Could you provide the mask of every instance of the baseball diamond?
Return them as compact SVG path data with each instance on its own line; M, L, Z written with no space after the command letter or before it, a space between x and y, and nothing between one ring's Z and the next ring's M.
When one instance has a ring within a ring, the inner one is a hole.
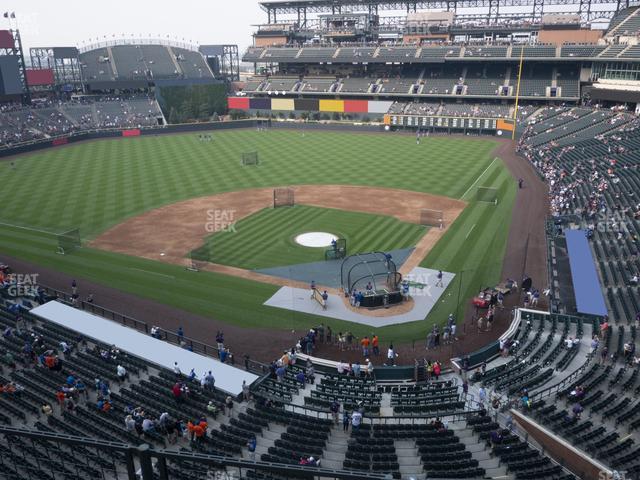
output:
M416 0L248 0L244 2L130 2L61 8L56 3L7 0L0 31L0 480L302 480L444 480L640 480L640 361L637 332L640 321L640 5L606 0Z

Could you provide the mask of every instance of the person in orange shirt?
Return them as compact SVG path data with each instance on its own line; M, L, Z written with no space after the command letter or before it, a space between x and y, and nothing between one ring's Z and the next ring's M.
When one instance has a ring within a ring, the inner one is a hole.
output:
M379 340L377 335L372 335L372 346L373 354L376 356L380 355L379 354Z
M49 369L53 369L55 365L55 357L49 355L45 357L45 364Z
M205 429L199 424L198 424L193 427L196 442L201 442L203 439L205 433Z
M190 441L193 441L194 439L195 431L195 427L194 425L190 420L187 424L187 430L190 436Z
M62 410L63 408L65 396L65 394L62 390L58 390L55 395L61 409Z
M361 342L363 357L365 357L365 358L369 356L369 350L370 342L369 338L366 335L365 337L361 339L360 344Z

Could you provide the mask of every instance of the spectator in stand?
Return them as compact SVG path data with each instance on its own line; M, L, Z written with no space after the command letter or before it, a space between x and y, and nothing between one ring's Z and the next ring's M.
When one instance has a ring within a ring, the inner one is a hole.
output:
M120 382L122 382L126 380L128 374L127 371L122 365L118 364L117 367L117 376Z
M247 443L247 447L249 454L249 459L253 461L255 461L255 453L257 444L257 440L255 435L252 435L249 439Z
M135 423L136 423L132 416L133 415L127 415L124 420L125 428L128 432L134 432L135 430Z
M41 409L41 413L45 415L46 418L50 417L52 415L53 411L51 404L50 404L46 402L42 404Z
M350 415L346 409L343 413L343 432L348 433L349 429L350 421Z
M338 424L338 417L340 409L340 405L335 398L331 403L330 406L330 410L335 424Z
M359 431L362 422L363 416L361 412L357 410L355 410L351 415L351 424L354 431Z
M174 399L177 403L181 403L182 401L182 390L181 385L178 381L173 385L172 389L172 393L174 397Z

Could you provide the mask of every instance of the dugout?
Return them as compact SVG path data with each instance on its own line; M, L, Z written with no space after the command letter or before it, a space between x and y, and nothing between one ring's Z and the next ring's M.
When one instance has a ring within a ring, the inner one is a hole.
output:
M345 295L349 295L353 290L362 292L364 296L360 304L361 307L372 308L385 307L402 302L401 284L402 276L397 270L396 265L388 254L381 252L371 252L351 255L345 258L341 265L341 284ZM366 288L370 285L371 289Z

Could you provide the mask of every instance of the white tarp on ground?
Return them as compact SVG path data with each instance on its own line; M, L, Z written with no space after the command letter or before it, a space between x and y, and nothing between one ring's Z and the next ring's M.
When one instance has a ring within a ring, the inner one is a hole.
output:
M78 332L85 337L94 339L107 344L114 345L121 350L144 359L159 366L172 370L176 361L183 374L188 374L193 367L199 378L205 372L211 371L215 378L216 387L233 395L239 395L242 391L242 383L244 379L249 385L259 378L256 375L220 362L212 358L195 353L142 333L114 322L55 301L52 301L31 310L32 313L46 320Z
M455 274L448 272L443 272L443 286L436 286L438 270L416 267L404 278L414 283L409 292L414 302L414 307L408 312L385 316L369 316L364 308L361 313L348 308L344 301L336 295L330 295L327 304L327 310L323 310L319 303L310 297L310 290L290 287L282 287L263 304L268 306L297 311L367 325L373 327L381 327L423 320L443 295L448 285L453 281ZM393 306L388 310L393 313Z

